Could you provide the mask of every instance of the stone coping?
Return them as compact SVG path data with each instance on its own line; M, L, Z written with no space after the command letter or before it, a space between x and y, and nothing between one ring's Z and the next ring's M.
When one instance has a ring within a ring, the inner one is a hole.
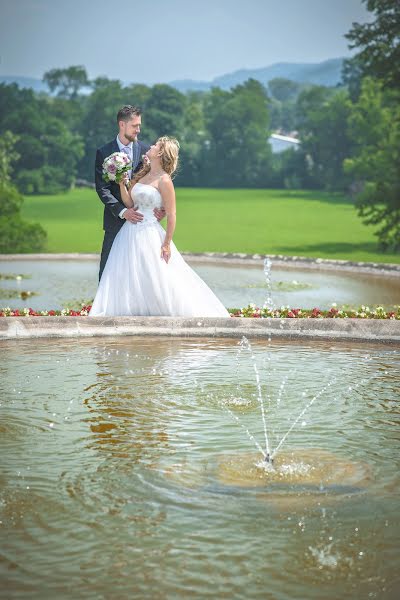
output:
M353 273L364 273L396 277L400 277L400 264L390 263L358 262L347 260L326 259L295 256L234 253L220 253L214 252L196 253L182 252L183 256L190 262L235 265L251 265L258 266L263 263L264 258L270 258L272 262L272 268L277 267L284 269L298 269L328 271L347 271ZM94 253L54 253L42 254L0 254L0 261L33 260L69 260L73 261L86 260L99 261L101 255Z
M298 340L360 341L369 343L380 342L400 345L400 321L394 320L326 319L261 319L239 318L198 318L164 317L58 317L0 317L0 340L43 338L74 338L96 336L151 336L227 338L236 338L241 337Z

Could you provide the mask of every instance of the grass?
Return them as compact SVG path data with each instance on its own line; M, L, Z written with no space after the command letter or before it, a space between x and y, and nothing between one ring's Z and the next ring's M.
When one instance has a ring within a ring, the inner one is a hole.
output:
M324 192L281 190L227 190L180 188L177 192L177 227L174 240L181 251L201 252L206 251L298 255L316 257L381 262L400 262L400 254L380 253L372 229L363 225L351 202L342 195ZM102 240L102 218L103 206L94 191L86 189L77 189L62 195L26 197L23 207L23 216L27 219L41 223L48 233L47 252L100 252Z

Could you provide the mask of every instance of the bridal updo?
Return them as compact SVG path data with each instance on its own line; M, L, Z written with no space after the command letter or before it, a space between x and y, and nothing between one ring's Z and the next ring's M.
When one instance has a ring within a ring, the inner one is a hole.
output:
M175 138L171 138L167 136L162 136L156 141L161 143L161 150L160 148L161 155L160 157L163 170L172 177L178 166L178 159L180 146L178 140Z
M177 139L169 136L161 136L156 143L160 143L160 148L159 155L162 168L168 175L172 176L177 169L180 145ZM150 163L143 165L141 169L135 174L132 180L132 185L133 185L146 175L150 170Z

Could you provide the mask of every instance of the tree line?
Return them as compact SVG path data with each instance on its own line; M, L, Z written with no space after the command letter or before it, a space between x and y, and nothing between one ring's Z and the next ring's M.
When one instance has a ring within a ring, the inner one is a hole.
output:
M143 108L143 125L141 139L151 142L162 134L176 136L181 144L181 166L175 182L181 186L261 188L265 187L319 189L349 193L354 196L359 213L366 223L378 225L378 237L382 249L400 249L400 192L399 159L400 139L399 42L400 4L395 0L364 0L369 10L374 13L375 21L366 25L354 24L347 36L350 47L358 49L358 53L344 64L343 83L335 88L300 84L280 77L270 81L267 89L258 81L250 79L228 91L214 88L207 92L189 92L185 94L166 84L148 86L141 84L123 85L120 81L102 77L89 81L86 70L79 66L52 70L43 75L51 94L36 93L29 89L21 89L15 84L0 84L0 135L8 134L18 140L15 147L19 157L15 164L14 182L23 194L55 193L65 191L75 184L93 181L95 149L116 135L115 113L127 102ZM273 154L267 138L276 130L286 133L296 131L301 143L298 149Z

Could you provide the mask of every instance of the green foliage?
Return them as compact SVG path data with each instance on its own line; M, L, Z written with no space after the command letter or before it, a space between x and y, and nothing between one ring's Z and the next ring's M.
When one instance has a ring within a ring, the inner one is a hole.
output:
M381 247L386 250L400 250L400 101L400 4L398 0L363 0L375 17L373 21L365 24L353 23L352 28L346 36L350 42L349 47L358 50L354 57L346 62L344 68L344 79L348 84L353 102L349 122L349 129L356 145L354 153L345 160L345 171L353 177L357 208L365 223L379 227L376 231Z
M351 111L351 102L347 91L341 90L333 93L323 87L316 87L300 94L297 105L300 116L298 127L302 141L301 150L307 157L309 173L316 187L334 190L346 190L350 180L343 171L343 160L352 154L352 139L348 132L347 122Z
M75 179L77 163L83 154L84 149L81 137L72 131L65 120L52 114L54 108L59 106L49 97L35 95L32 90L20 89L15 85L8 85L0 84L0 136L10 129L18 138L16 149L19 155L19 159L15 166L17 174L16 182L24 193L38 192L43 193L52 193L56 190L64 191L72 185Z
M229 92L214 88L209 95L205 107L205 120L209 136L208 144L204 146L203 152L205 181L210 185L236 187L256 187L265 185L268 179L268 173L271 162L271 150L267 143L269 128L268 95L262 85L257 80L249 80L242 85L237 86Z
M10 131L5 131L3 135L0 136L0 182L5 183L9 182L11 178L12 164L18 160L20 156L15 149L15 145L18 141L19 138Z
M284 78L274 78L268 82L268 89L272 97L281 102L284 102L295 98L299 92L300 88L300 84L294 81Z
M349 126L352 137L357 146L357 150L354 156L345 160L346 171L353 176L355 183L357 208L365 223L380 226L376 234L383 249L396 251L400 250L400 113L399 102L393 103L393 95L384 92L380 83L372 78L365 78L362 84L360 96L357 103L353 105L349 122Z
M51 92L57 92L58 97L73 99L77 98L79 90L89 85L86 69L82 66L72 66L62 69L53 69L45 73L42 80L47 84Z
M43 250L46 239L46 234L43 228L39 225L28 223L21 218L20 211L24 199L12 183L12 162L17 159L18 154L14 149L14 145L17 139L11 132L7 132L0 137L0 249L0 253L8 253L31 252Z
M182 129L185 109L186 105L186 97L180 92L171 86L163 84L156 84L151 88L151 92L145 105L145 128L149 135L150 141L155 141L159 136L164 135L179 136Z
M400 85L400 4L399 0L363 0L370 12L374 14L375 20L364 24L354 23L351 29L345 36L350 42L349 47L358 49L358 53L353 58L346 61L344 67L344 79L354 82L357 72L360 79L365 76L371 76L382 81L385 87L399 89Z
M0 253L27 253L44 251L46 239L46 233L40 225L26 222L18 215L14 215L12 219L8 217L0 217Z
M20 211L23 202L23 198L16 188L9 182L2 181L0 184L0 217L11 218Z

